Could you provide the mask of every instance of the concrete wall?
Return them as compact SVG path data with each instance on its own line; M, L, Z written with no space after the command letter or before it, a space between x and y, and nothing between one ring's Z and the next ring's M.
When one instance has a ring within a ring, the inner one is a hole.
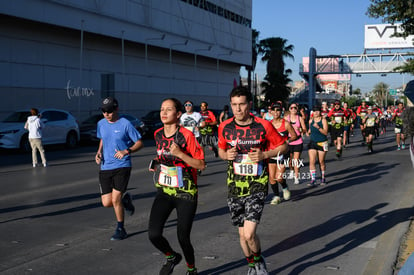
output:
M0 118L17 109L52 107L69 110L80 120L99 110L101 98L108 94L114 94L120 102L121 110L140 117L150 110L158 109L162 98L174 96L182 100L189 98L197 104L203 100L208 101L211 108L221 108L228 100L228 94L232 87L235 78L238 82L240 66L249 62L250 57L249 53L251 29L232 22L219 22L225 19L205 12L182 1L115 1L120 5L112 6L111 1L16 1L0 2L0 92L6 102L6 107L0 111ZM251 1L234 1L232 8L245 13L251 18ZM114 76L114 91L103 91L102 78L106 73ZM225 1L215 1L227 6Z

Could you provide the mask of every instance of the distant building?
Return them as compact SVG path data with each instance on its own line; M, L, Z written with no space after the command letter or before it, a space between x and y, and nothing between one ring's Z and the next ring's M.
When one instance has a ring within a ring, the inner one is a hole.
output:
M17 109L53 107L69 110L80 119L99 110L101 99L109 95L117 97L123 112L129 112L139 116L153 109L158 109L162 99L173 96L183 100L189 98L197 104L204 99L213 108L221 108L234 84L239 78L240 67L251 64L251 36L252 0L215 1L171 0L167 1L157 0L136 1L130 0L103 1L67 0L44 1L38 0L14 0L0 2L0 73L0 90L4 100L0 116Z

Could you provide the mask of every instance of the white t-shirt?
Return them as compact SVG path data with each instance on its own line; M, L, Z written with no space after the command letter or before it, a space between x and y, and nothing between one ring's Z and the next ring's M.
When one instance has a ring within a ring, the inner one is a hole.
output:
M199 133L198 128L200 124L203 120L203 118L200 113L196 112L190 113L192 114L184 113L182 114L180 120L180 124L182 125L189 130L193 132L196 138L198 138L200 134Z

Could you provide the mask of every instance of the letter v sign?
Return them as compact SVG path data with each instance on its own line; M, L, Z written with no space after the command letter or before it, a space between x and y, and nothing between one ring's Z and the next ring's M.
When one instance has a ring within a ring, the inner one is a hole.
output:
M380 32L377 26L368 26L368 29L374 29L377 33L380 38L382 38L385 33L387 29L393 29L394 31L393 35L394 34L397 33L397 26L389 25L387 26L385 26L383 30L381 31L383 32Z

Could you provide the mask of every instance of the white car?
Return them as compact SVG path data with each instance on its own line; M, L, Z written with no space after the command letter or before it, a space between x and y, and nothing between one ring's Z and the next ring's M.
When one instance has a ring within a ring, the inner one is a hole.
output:
M67 111L56 109L44 109L39 111L41 120L43 121L45 126L42 130L42 142L44 145L55 144L66 144L67 147L72 148L78 144L80 137L80 133L78 124L74 116ZM24 125L30 115L30 110L23 110L21 111L17 111L11 114L0 123L0 148L20 149L23 151L30 151L31 149L28 139L28 131L24 129Z

